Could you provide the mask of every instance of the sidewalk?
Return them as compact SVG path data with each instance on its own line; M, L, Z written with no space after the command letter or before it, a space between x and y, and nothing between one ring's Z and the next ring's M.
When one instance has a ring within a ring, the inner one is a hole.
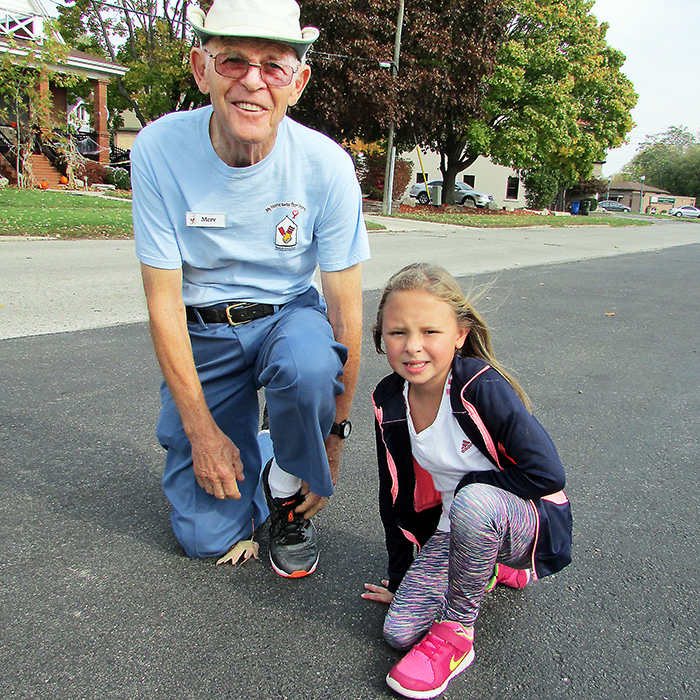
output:
M672 221L658 223L652 226L611 228L606 226L553 228L482 229L370 215L365 218L388 227L386 231L370 231L372 259L363 265L363 289L381 288L390 274L407 264L418 261L435 262L445 267L456 276L467 276L489 272L496 273L503 270L657 250L700 242L700 224Z
M0 339L110 326L146 320L146 308L133 241L4 240L0 236ZM478 229L369 215L370 220L381 222L388 230L370 232L372 259L363 264L363 290L380 289L391 274L404 265L417 261L435 262L444 266L457 277L483 273L662 249L700 242L700 225L690 222L670 221L647 227L613 228L604 227L515 229Z

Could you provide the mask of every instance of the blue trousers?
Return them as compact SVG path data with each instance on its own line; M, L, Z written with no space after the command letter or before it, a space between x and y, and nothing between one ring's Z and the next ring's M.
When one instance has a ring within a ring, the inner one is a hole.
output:
M171 522L175 534L188 556L197 558L218 556L226 552L237 540L250 538L253 528L263 523L269 513L259 484L262 465L274 454L281 469L309 483L312 492L320 496L331 496L333 489L324 443L335 417L335 397L343 392L342 375L348 349L335 341L325 311L325 305L317 290L312 288L270 316L241 325L188 323L188 327L196 366L208 406L217 424L239 449L246 479L238 483L241 494L240 500L214 498L198 485L192 466L191 447L174 400L164 382L161 391L162 406L157 431L159 441L167 451L163 482L165 494L172 505ZM257 391L265 386L271 438L264 434L258 439L259 411Z

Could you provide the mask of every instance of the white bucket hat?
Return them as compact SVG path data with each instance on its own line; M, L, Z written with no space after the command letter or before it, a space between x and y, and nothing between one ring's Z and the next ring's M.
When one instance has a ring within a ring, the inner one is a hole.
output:
M191 6L188 12L188 20L202 43L215 36L228 37L257 38L280 42L291 47L301 59L319 35L319 29L311 27L300 28L300 10L296 0L215 0L206 16L202 9L196 6Z

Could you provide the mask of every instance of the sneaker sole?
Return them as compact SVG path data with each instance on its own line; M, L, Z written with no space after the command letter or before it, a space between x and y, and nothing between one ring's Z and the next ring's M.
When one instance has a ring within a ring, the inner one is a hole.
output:
M473 661L475 657L474 649L472 649L441 686L437 688L424 691L413 690L405 688L397 681L388 674L386 678L387 684L396 692L404 696L418 700L434 698L443 693L451 680L467 668Z
M316 569L319 561L319 557L317 557L311 569L307 571L305 570L300 570L289 573L277 567L272 559L270 555L270 562L273 569L277 574L283 577L288 578L299 578L307 576L313 573Z

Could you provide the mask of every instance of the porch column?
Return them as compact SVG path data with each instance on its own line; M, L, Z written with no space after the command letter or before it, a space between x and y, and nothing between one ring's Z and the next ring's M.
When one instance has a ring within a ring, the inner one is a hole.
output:
M37 107L37 113L32 116L35 123L42 129L50 129L50 114L52 103L49 80L47 77L42 75L39 79L38 84L40 98Z
M100 148L99 157L99 162L105 164L109 164L109 158L110 154L108 126L107 105L107 92L108 80L97 79L93 94L93 103L95 119L95 130L97 134L97 142Z

